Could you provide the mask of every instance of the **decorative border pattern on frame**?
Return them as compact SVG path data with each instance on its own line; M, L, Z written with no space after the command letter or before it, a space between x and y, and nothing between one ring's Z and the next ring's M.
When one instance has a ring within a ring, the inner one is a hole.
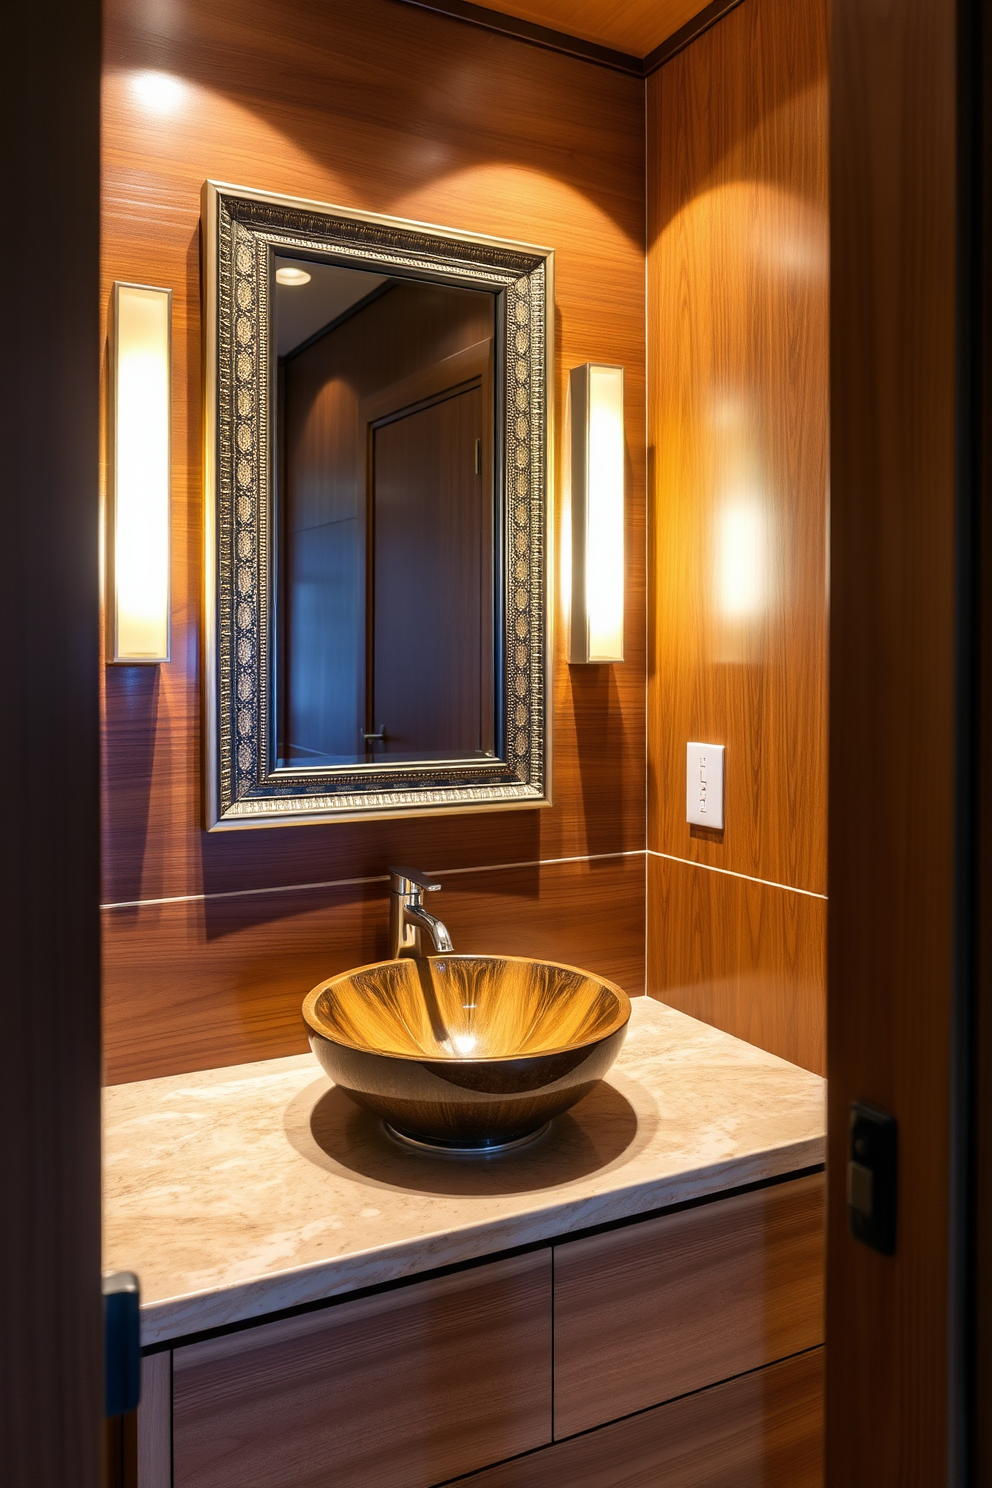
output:
M206 247L215 254L217 305L204 310L216 316L216 367L207 369L208 396L214 396L216 490L205 495L216 556L216 635L207 638L206 665L215 668L216 717L208 731L216 743L217 802L207 804L211 825L244 825L326 819L345 816L541 804L548 799L548 597L549 255L512 244L457 237L403 222L347 215L340 210L215 188L217 240ZM318 252L338 261L497 293L496 392L496 499L502 525L501 617L502 693L498 759L425 765L360 765L303 771L274 768L272 685L272 531L274 486L272 461L269 279L273 250Z

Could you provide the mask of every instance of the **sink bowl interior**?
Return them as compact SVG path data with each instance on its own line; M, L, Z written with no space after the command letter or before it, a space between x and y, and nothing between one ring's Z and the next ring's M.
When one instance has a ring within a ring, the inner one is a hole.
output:
M333 979L309 995L304 1011L308 1024L319 1034L349 1048L417 1060L512 1060L572 1050L604 1040L627 1022L630 1002L619 988L572 967L520 958L449 955L422 959L409 958L367 966Z
M421 959L406 958L363 967L318 985L305 999L303 1010L314 1052L329 1077L359 1105L382 1117L392 1135L423 1145L466 1151L491 1151L529 1139L585 1095L610 1068L623 1041L630 1012L629 999L619 987L568 965L515 958L451 954Z

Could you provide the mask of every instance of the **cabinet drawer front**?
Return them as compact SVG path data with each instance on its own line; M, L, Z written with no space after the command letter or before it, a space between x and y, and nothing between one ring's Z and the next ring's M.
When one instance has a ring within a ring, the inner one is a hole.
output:
M462 1488L823 1488L823 1348L818 1349L661 1406L472 1476Z
M422 1488L548 1442L551 1435L551 1255L541 1251L175 1350L173 1383L175 1488L318 1488Z
M823 1176L816 1175L704 1205L555 1248L555 1437L561 1438L701 1388L820 1344L823 1339Z

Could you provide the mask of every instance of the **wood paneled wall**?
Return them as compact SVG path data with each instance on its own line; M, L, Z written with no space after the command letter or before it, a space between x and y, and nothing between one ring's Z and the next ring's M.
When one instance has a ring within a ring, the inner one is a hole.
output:
M648 706L649 990L666 1001L818 1072L824 1069L824 938L825 934L828 308L827 129L828 17L826 0L745 0L648 80L648 306L650 513L649 701ZM692 739L726 746L726 814L723 834L703 833L685 822L685 747Z
M104 678L104 890L104 916L106 1077L115 1082L304 1049L301 997L318 979L380 953L386 911L384 871L394 859L436 870L543 864L453 877L434 907L453 928L456 947L536 952L587 965L637 992L642 989L644 877L644 846L644 82L389 0L177 0L167 6L109 0L105 28L103 224L103 306L115 278L173 287L173 662L161 668L108 668ZM554 686L556 805L545 811L213 834L200 828L201 393L198 193L206 176L556 247L558 448L566 370L589 359L627 367L628 549L627 661L620 667L567 668L559 640ZM291 893L269 889L343 881L345 886Z

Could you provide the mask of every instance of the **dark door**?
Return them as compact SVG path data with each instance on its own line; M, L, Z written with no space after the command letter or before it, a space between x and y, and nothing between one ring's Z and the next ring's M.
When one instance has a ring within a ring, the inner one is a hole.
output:
M480 756L493 751L492 563L493 545L491 506L482 468L483 414L482 386L478 383L378 421L372 428L369 569L371 708L369 732L384 732L372 755L407 759Z

